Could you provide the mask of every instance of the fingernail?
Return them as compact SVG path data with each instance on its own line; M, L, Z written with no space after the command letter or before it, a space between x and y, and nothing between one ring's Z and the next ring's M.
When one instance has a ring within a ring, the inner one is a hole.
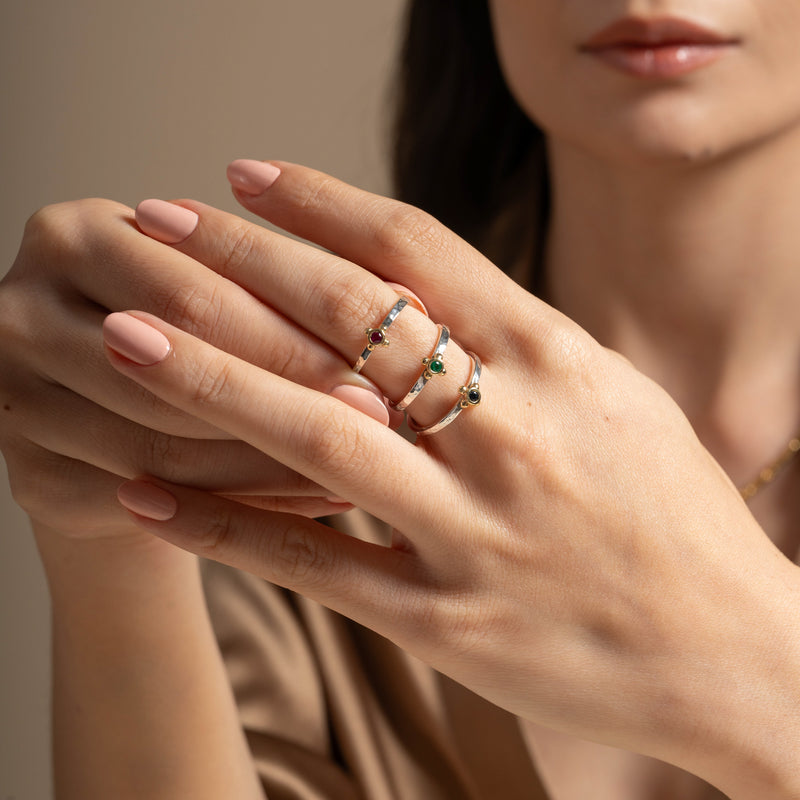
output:
M152 484L141 481L128 481L120 486L117 491L118 500L125 508L134 513L153 520L164 521L171 519L177 511L177 500L173 495L163 489Z
M281 173L280 169L272 164L265 162L248 159L239 159L232 162L227 168L227 177L233 187L253 196L259 196L271 186Z
M183 241L194 232L199 220L198 214L186 208L158 199L147 199L140 202L136 209L135 214L136 221L141 230L150 237L167 244L176 244Z
M334 388L330 393L331 396L368 415L384 425L389 425L389 413L384 400L376 394L368 389L357 386L344 384Z
M427 316L429 316L427 309L419 297L413 292L403 285L393 282L386 282L388 286L394 289L399 294L406 297L409 300L411 305Z
M336 504L349 504L349 501L343 498L336 496L328 496L324 498L330 502Z
M129 314L122 312L116 312L107 316L103 324L103 334L105 343L113 350L128 359L139 365L148 366L158 363L166 357L170 350L170 343L166 336L148 324Z

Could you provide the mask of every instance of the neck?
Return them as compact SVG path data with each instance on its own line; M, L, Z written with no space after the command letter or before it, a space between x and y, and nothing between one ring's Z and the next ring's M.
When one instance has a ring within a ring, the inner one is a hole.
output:
M603 344L622 353L669 391L688 415L701 437L737 482L746 483L759 468L777 455L800 426L800 261L800 142L787 139L709 164L611 165L559 142L550 144L554 210L547 251L548 300L582 325Z

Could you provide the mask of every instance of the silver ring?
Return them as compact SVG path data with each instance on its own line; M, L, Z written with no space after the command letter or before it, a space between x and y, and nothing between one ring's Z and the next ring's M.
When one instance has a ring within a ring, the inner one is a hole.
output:
M473 361L473 369L468 383L459 389L459 399L453 407L444 417L434 424L423 428L418 426L412 419L408 418L408 426L419 435L428 435L438 432L448 425L465 409L478 405L482 400L479 384L481 373L481 361L474 353L468 352Z
M439 333L438 339L430 356L422 359L423 370L415 383L404 398L391 406L398 411L403 411L409 406L427 384L430 379L436 375L447 374L443 359L449 340L449 329L443 325L438 325Z
M373 350L380 347L389 345L389 340L386 335L386 331L409 301L406 297L402 297L395 303L378 328L367 328L364 332L367 338L367 345L358 358L352 369L356 373L360 372Z

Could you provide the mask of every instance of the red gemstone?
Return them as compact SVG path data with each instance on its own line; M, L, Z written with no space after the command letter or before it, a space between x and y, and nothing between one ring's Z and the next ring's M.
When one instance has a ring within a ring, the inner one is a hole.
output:
M374 345L378 345L382 343L384 339L384 335L382 331L379 330L375 330L370 333L369 338L369 342Z

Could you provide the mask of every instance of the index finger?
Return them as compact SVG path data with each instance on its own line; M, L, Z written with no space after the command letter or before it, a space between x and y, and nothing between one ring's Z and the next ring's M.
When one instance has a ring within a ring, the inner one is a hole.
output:
M475 249L429 214L408 204L360 189L307 167L280 161L262 162L238 159L229 166L228 172L237 200L247 209L283 229L319 245L373 272L385 280L396 281L410 288L420 296L434 318L444 319L460 333L462 344L473 350L492 335L497 322L485 304L485 297L497 298L499 309L520 292L519 287Z

